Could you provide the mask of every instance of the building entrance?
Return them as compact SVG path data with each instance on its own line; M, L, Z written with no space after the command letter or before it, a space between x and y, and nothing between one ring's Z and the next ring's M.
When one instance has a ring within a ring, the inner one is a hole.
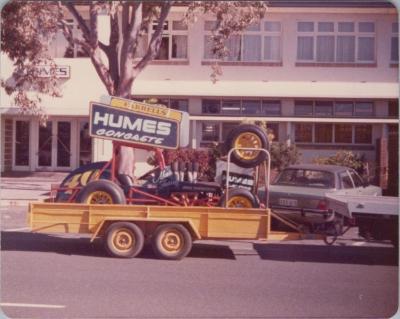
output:
M71 169L73 160L72 155L72 125L71 121L54 120L52 121L47 121L46 126L39 126L38 131L38 136L37 169L42 170L64 170Z

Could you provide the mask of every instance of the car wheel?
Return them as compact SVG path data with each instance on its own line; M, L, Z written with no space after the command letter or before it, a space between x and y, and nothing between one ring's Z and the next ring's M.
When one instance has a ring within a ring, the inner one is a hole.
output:
M126 199L124 193L120 187L116 184L110 181L106 180L96 180L88 184L82 189L78 195L77 202L81 203L92 204L126 204Z
M228 200L226 197L226 193L222 195L219 204L220 207L239 208L260 208L260 203L256 196L248 190L243 188L230 188L228 194Z
M262 129L257 126L248 124L244 124L239 126L235 128L229 133L227 138L225 142L225 148L227 152L233 148L247 148L266 149L268 146L268 141L265 133ZM232 152L232 156L231 158L232 162L241 167L246 168L251 168L256 166L263 162L266 158L266 153L259 151L241 150L239 149Z

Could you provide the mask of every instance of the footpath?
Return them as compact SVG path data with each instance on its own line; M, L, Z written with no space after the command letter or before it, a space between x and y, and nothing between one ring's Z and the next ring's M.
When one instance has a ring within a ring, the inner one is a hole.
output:
M66 172L44 172L24 173L13 173L5 174L0 177L0 206L27 206L29 202L34 201L46 199L50 194L51 184L59 184L67 174Z

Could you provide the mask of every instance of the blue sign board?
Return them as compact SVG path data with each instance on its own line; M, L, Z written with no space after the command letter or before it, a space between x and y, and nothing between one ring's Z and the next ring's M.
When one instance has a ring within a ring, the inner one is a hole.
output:
M162 148L176 149L178 146L179 126L177 121L170 119L166 119L149 115L113 107L104 104L96 103L91 103L90 112L90 135L94 137L113 140L128 143L152 146Z

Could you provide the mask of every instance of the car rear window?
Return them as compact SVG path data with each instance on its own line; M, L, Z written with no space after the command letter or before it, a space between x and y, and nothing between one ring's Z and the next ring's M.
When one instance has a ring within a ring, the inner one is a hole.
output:
M318 170L302 169L285 169L278 177L274 184L277 185L283 185L303 187L331 188L334 188L334 177L333 173Z

